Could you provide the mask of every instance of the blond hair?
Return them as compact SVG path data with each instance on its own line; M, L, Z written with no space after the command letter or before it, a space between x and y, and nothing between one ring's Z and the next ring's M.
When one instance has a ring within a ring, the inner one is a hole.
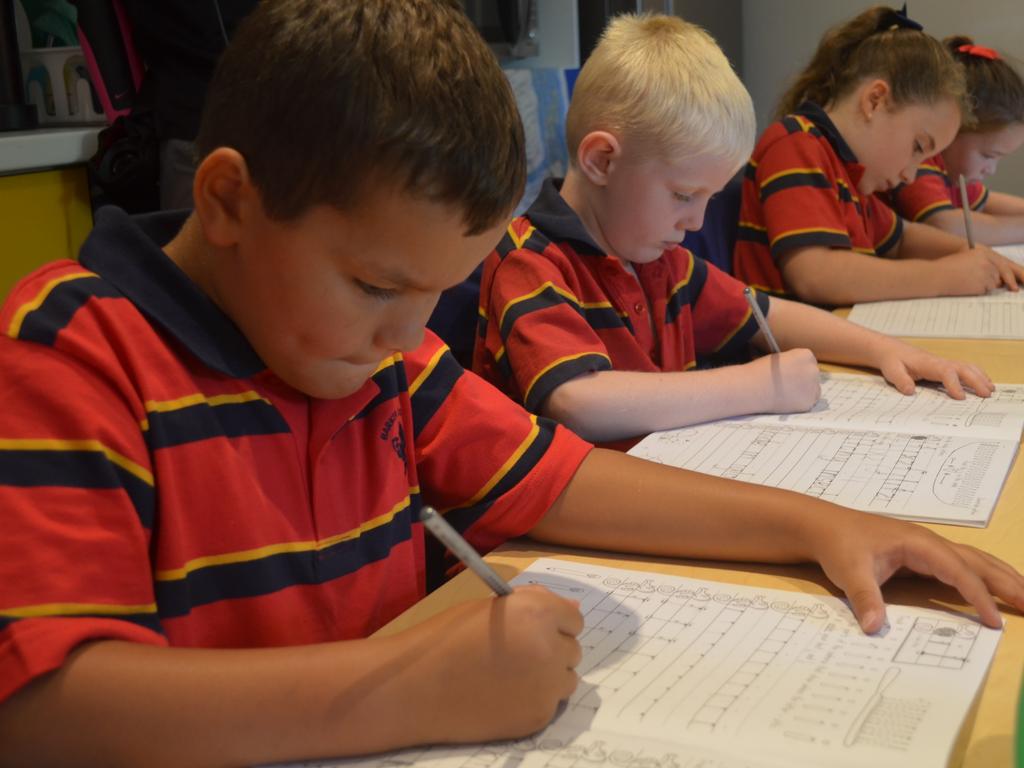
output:
M610 22L578 76L567 117L567 145L573 164L582 138L593 131L608 131L638 147L641 153L659 157L710 155L730 159L737 167L748 159L754 144L756 125L751 98L713 38L704 29L673 16L647 14L618 16Z

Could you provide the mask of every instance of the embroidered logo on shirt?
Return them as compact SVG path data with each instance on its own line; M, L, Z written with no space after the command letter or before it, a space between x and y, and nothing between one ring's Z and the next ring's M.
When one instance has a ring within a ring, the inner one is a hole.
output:
M400 411L395 409L387 419L380 431L379 435L380 439L390 442L391 446L400 460L404 462L406 460L404 427L399 420Z

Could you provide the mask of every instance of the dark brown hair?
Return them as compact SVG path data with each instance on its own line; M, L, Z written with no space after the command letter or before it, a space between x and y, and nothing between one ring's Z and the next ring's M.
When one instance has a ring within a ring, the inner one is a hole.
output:
M883 78L890 86L894 105L930 104L947 99L955 100L960 107L963 123L969 122L971 114L963 71L940 42L920 30L901 26L904 17L888 6L875 6L826 32L810 62L781 99L777 112L778 117L793 113L805 99L825 107L850 93L864 80L871 77Z
M1024 81L1019 73L1003 58L994 59L959 51L959 47L975 45L970 37L960 35L947 38L943 41L957 61L963 66L966 76L967 88L976 121L969 130L979 132L997 130L1011 124L1024 122Z
M481 233L509 214L522 193L525 180L525 151L522 127L511 88L492 53L455 0L276 0L262 3L243 21L220 61L209 89L196 147L200 157L223 145L241 152L269 215L280 220L293 219L315 204L329 204L343 210L357 204L371 183L391 183L413 196L456 206L462 211L468 235Z

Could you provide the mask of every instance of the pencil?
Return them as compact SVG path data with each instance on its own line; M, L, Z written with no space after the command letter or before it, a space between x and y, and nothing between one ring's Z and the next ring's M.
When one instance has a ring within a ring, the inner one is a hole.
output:
M975 242L973 234L970 212L970 206L967 194L966 181L964 175L960 173L959 178L959 187L962 209L964 218L966 237L968 244L972 250L975 246Z
M744 294L753 315L772 352L776 354L780 354L781 350L757 302L756 298L752 289L749 286L744 289Z
M420 513L420 520L429 531L454 555L489 586L498 596L511 595L512 589L481 557L465 539L438 513L431 506L424 506Z

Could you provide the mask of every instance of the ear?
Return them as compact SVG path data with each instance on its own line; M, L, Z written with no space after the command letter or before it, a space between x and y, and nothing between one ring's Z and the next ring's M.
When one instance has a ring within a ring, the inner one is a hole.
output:
M865 119L869 121L881 110L888 110L891 102L891 88L888 82L879 77L862 85L860 91L859 108Z
M215 246L230 247L237 243L247 222L255 213L262 212L262 204L258 191L252 182L245 159L238 151L228 147L219 147L203 159L196 170L193 186L193 196L196 214L200 220L206 239Z
M608 175L623 153L619 140L613 134L606 131L594 131L587 134L581 139L577 152L577 165L585 177L592 183L599 186L605 186L608 182Z

